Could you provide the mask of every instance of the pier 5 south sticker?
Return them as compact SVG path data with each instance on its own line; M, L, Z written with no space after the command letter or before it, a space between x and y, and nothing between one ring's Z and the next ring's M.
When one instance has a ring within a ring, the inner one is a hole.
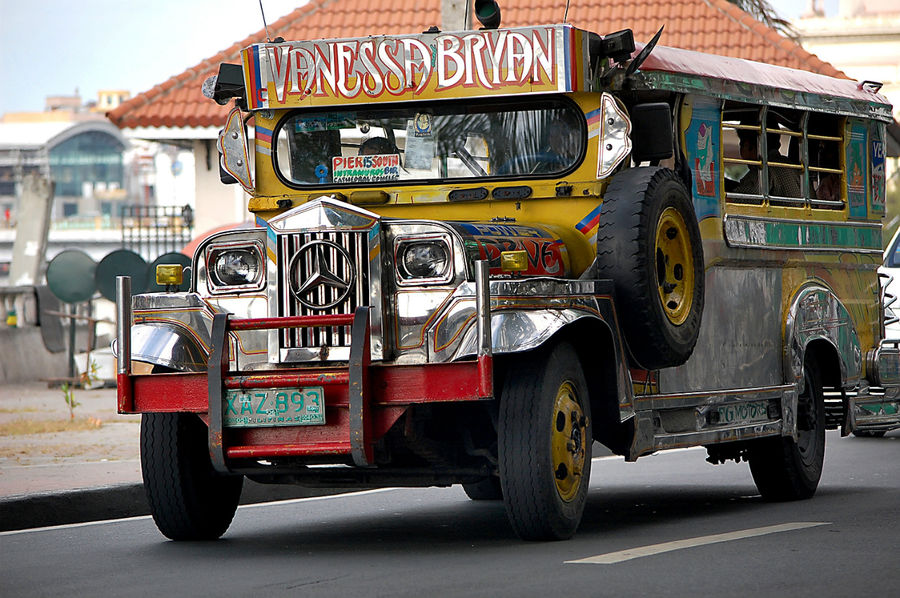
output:
M332 157L333 177L334 183L344 183L393 181L400 178L400 154L376 154L359 156L337 157Z

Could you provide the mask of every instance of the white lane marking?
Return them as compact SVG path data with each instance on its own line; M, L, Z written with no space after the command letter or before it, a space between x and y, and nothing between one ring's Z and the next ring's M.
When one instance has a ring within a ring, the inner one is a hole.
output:
M149 520L153 518L149 515L76 523L0 532L0 537L46 531L60 530L134 521ZM238 510L242 510L273 505L282 505L358 496L394 490L399 488L390 487L331 495L274 501L244 505L239 505Z
M151 519L152 517L148 515L134 517L68 524L61 525L0 532L0 537L4 536L31 533L44 531L68 529L75 528ZM276 501L238 506L239 510L261 507L276 504L289 504L315 501L338 498L358 496L395 490L398 488L388 487L340 494ZM663 451L653 456L664 455L679 452L705 449L703 447L689 447ZM616 455L594 457L591 461L612 460L624 460L624 457Z
M578 560L564 562L568 564L612 564L671 551L771 534L802 529L831 524L831 522L793 522L788 523L692 538L651 545L598 555Z
M243 510L274 505L284 505L325 500L340 498L361 496L378 493L396 490L400 488L394 487L389 487L385 488L380 488L337 494L303 498L280 500L238 506L238 510Z
M112 519L59 525L33 528L0 532L0 536L6 536L48 531L69 529L101 525L113 523L119 523L133 521L148 520L153 518L149 515L144 516L140 516L116 519Z

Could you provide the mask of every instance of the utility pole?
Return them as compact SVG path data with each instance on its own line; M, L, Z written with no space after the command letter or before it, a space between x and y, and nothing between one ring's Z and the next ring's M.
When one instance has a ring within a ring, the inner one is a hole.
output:
M22 191L17 212L16 236L14 241L13 254L9 277L10 286L23 286L39 284L47 243L50 224L52 203L54 195L54 184L47 178L34 173L24 176L21 185Z
M468 0L441 0L441 31L457 31L464 30L467 24L472 25L466 22L467 12L469 5Z

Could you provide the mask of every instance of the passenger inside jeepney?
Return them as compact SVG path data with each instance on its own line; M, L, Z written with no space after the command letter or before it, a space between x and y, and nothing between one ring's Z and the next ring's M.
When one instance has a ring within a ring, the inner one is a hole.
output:
M800 197L800 185L798 173L789 168L778 166L769 166L768 171L769 195L779 197ZM740 141L740 155L743 160L759 162L758 132L750 130L737 130ZM760 194L759 167L754 165L734 187L726 190L736 193L751 194ZM766 141L768 145L767 162L784 162L786 158L779 153L780 143L780 135L776 133L768 133Z
M545 120L546 114L536 113L532 119L532 126L527 135L523 135L523 139L544 140L542 145L536 144L535 150L528 151L524 143L508 160L497 169L497 174L548 174L565 170L576 162L582 147L582 127L572 110L554 110L550 120ZM518 136L523 134L517 130Z
M542 168L536 172L547 172L559 170L572 163L578 156L579 148L580 126L571 112L563 110L551 122L547 130L547 143L541 153L543 159Z
M841 184L841 175L837 173L825 173L819 172L813 184L815 191L815 196L817 200L832 201L838 201L842 199ZM823 141L820 141L818 145L816 166L833 169L839 169L840 166L836 144Z
M367 155L392 154L397 154L400 152L395 145L388 139L384 137L370 137L362 142L359 147L358 155L362 156Z

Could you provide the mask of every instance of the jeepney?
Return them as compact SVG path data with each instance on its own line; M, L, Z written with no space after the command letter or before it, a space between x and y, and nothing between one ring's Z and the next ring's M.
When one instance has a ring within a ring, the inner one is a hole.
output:
M159 284L177 285L187 275L189 290L131 296L128 278L118 280L118 411L142 414L141 453L143 476L153 517L163 534L176 540L217 538L231 523L245 477L258 482L333 487L461 485L473 500L502 500L514 531L523 539L563 539L574 535L586 503L594 440L630 461L667 448L705 446L710 461L747 460L761 496L777 501L812 497L822 472L826 429L840 427L845 436L871 419L897 419L900 351L884 338L879 280L885 134L891 108L873 86L783 68L649 44L636 47L629 30L603 35L563 25L308 41L271 41L244 48L241 65L223 65L204 91L217 102L234 104L218 140L222 180L244 186L257 227L217 233L198 246L189 269L161 266Z

